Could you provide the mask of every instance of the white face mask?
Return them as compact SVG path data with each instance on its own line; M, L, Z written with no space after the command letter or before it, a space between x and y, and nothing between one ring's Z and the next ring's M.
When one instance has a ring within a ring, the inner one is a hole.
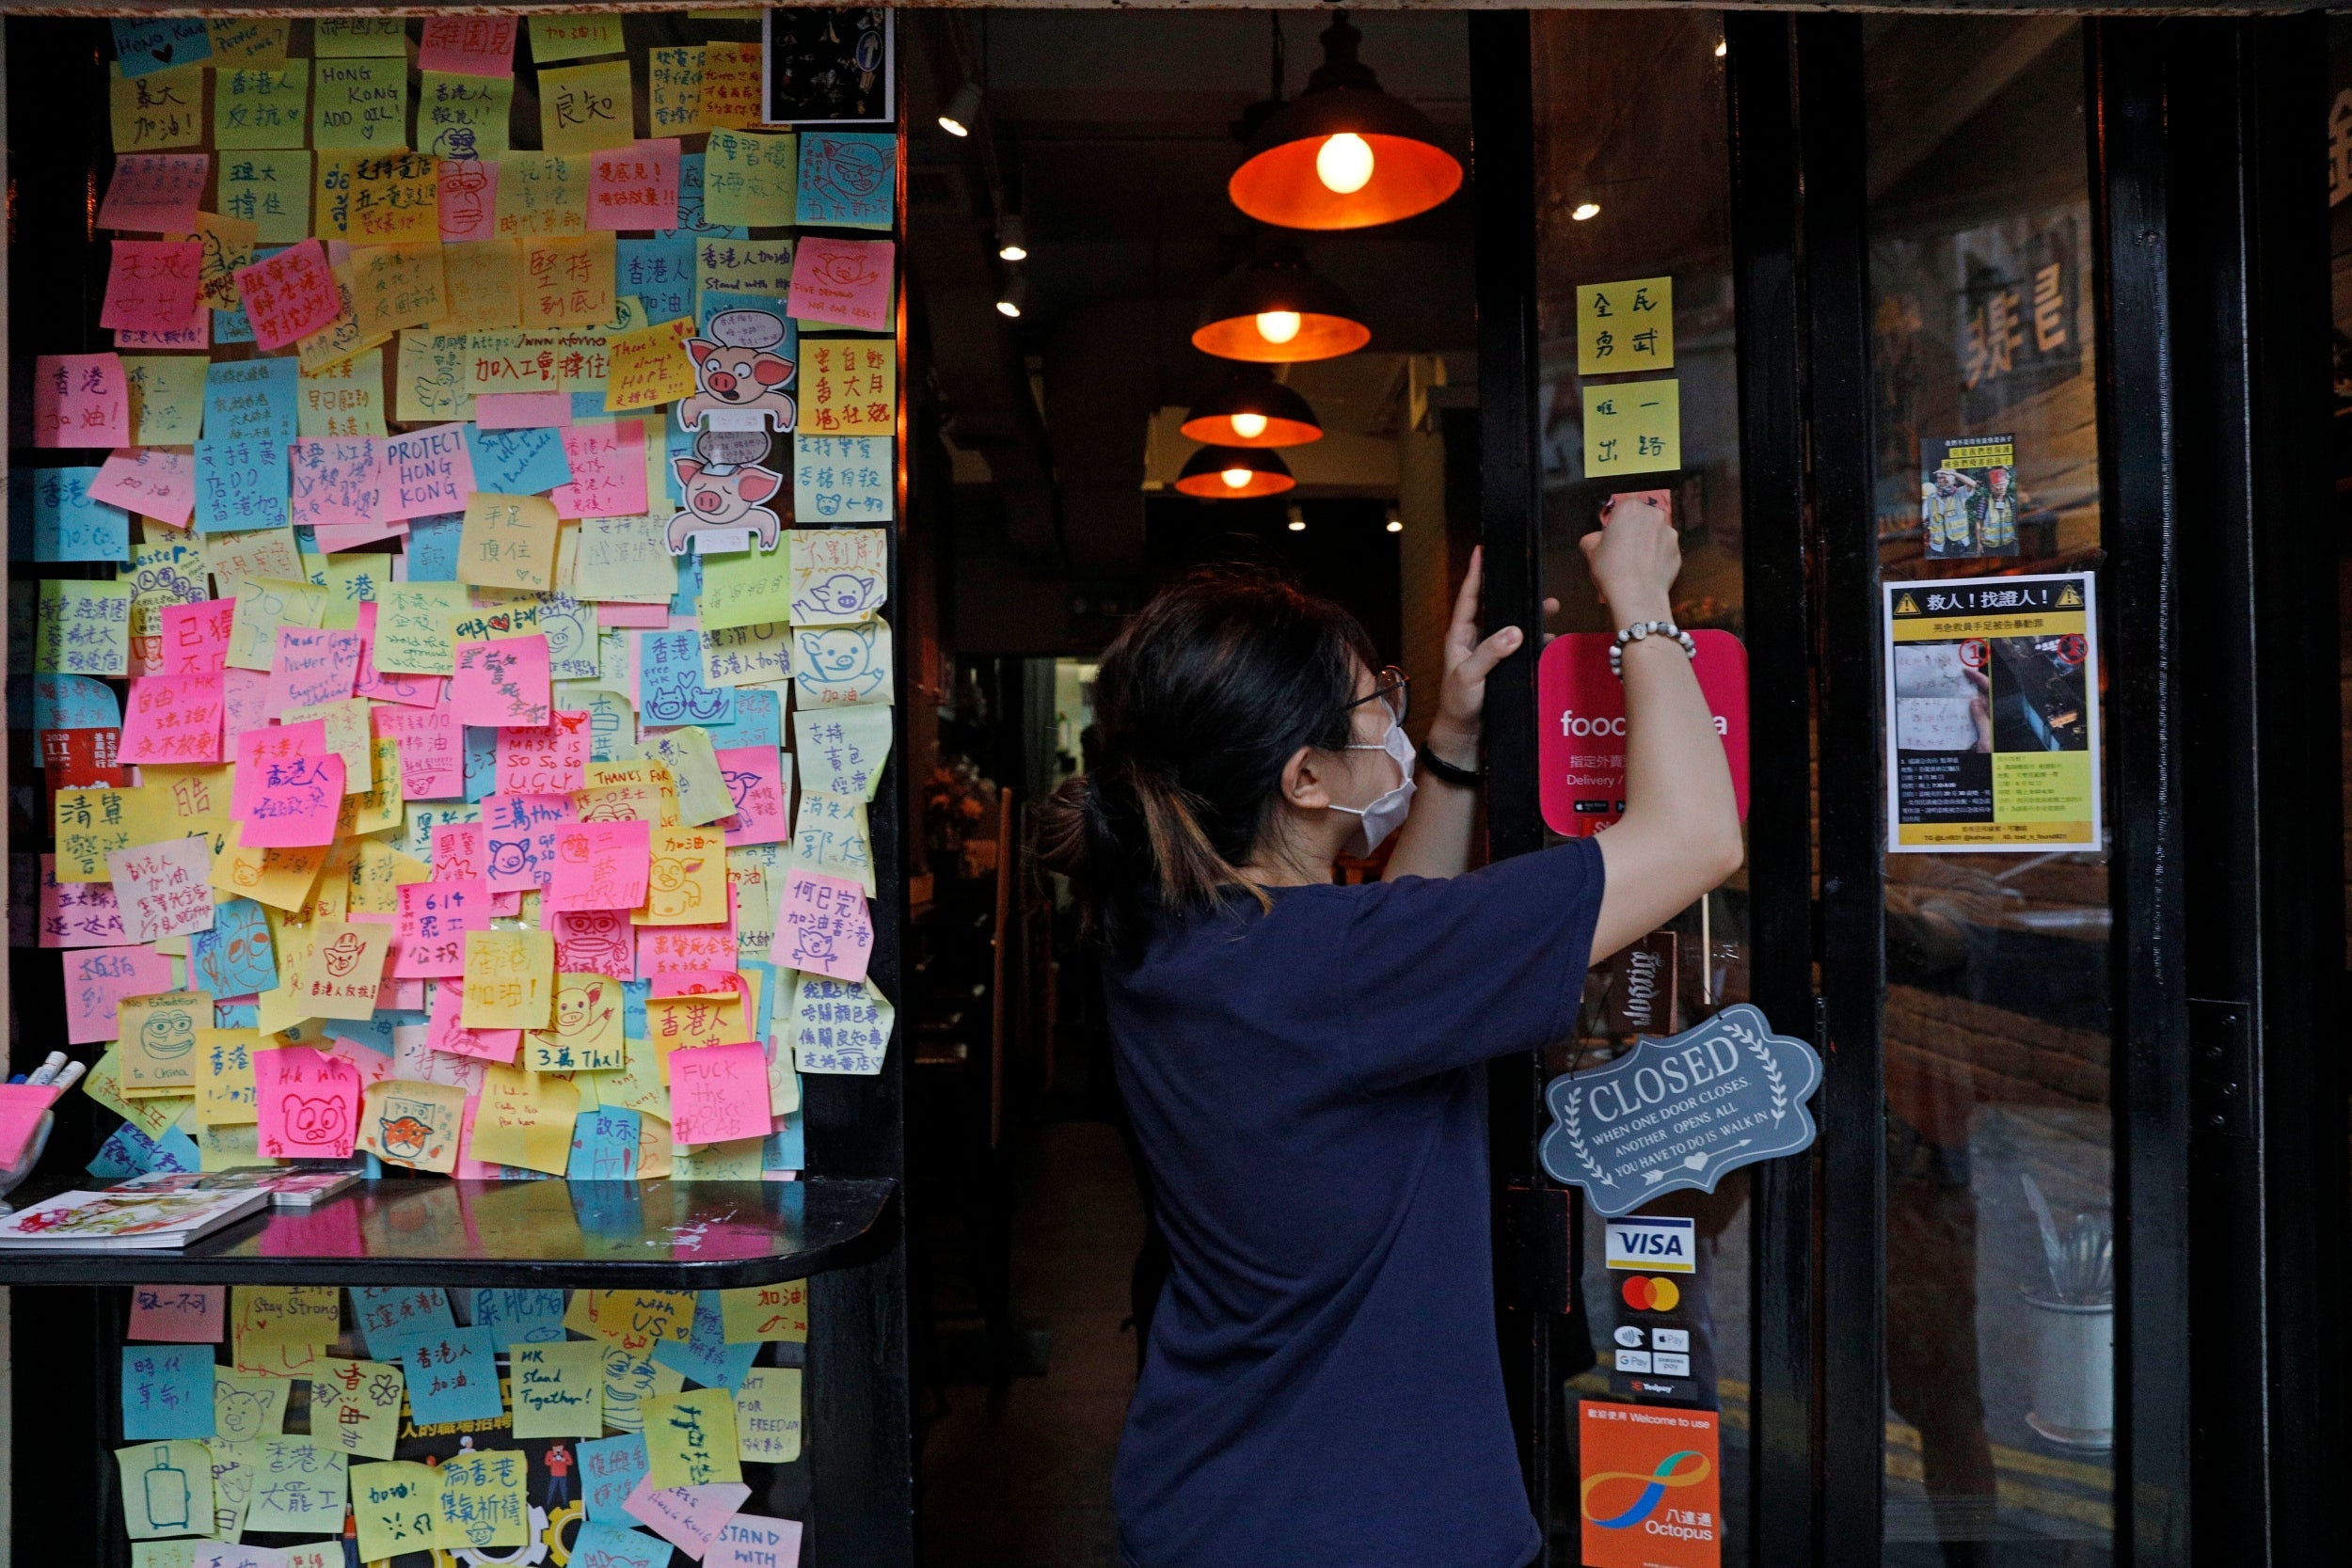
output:
M1361 831L1365 843L1363 853L1369 855L1404 822L1416 789L1413 775L1417 752L1400 724L1391 721L1381 744L1351 743L1343 749L1383 751L1397 764L1402 782L1362 808L1334 804L1331 809L1361 817Z

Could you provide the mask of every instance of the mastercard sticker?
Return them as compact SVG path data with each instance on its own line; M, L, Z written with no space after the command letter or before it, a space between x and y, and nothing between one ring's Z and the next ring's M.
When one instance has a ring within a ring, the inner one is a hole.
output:
M1621 1288L1622 1298L1632 1309L1662 1312L1674 1310L1679 1304L1681 1293L1678 1284L1672 1277L1635 1275L1627 1278Z

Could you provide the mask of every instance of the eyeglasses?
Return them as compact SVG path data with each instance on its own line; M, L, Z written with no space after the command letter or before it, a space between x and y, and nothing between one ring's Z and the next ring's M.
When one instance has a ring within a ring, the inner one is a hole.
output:
M1343 706L1342 713L1351 712L1367 702L1379 701L1387 707L1394 722L1403 725L1407 713L1409 677L1401 668L1391 665L1383 668L1378 673L1374 691Z

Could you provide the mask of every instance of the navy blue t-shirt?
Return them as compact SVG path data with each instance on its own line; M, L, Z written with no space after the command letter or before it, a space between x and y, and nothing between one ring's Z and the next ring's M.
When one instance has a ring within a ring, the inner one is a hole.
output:
M1118 1072L1150 1170L1172 1262L1118 1457L1113 1490L1127 1568L1520 1568L1538 1549L1506 1412L1492 1308L1486 1086L1476 1063L1559 1039L1573 1029L1604 880L1597 843L1586 839L1447 879L1276 889L1270 914L1248 898L1159 920L1138 964L1108 966L1107 990Z

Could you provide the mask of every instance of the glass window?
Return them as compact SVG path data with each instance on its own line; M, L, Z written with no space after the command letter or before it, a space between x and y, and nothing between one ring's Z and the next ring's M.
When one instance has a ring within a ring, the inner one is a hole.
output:
M2112 1556L2114 1392L2107 870L2104 852L1889 853L1885 1054L1887 1384L1885 1559L1889 1564L2106 1562ZM1882 567L1888 581L2090 570L2101 547L2084 71L2080 25L2061 18L1934 18L1865 19L1877 518ZM1989 681L1948 700L1960 749L2010 751L2003 725L2039 724L2041 744L2059 750L2084 701L2011 710L2036 673L1994 659Z

